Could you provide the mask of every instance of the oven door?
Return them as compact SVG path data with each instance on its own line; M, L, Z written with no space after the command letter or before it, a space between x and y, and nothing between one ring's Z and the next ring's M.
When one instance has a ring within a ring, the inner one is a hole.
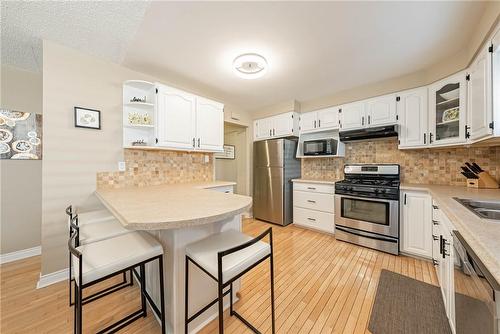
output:
M399 201L395 200L380 199L374 198L367 198L335 194L335 224L341 226L352 228L387 236L399 238Z

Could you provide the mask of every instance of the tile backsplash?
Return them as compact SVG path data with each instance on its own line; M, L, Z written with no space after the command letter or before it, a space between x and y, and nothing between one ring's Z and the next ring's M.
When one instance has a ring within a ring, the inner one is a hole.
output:
M140 187L153 185L195 182L213 181L214 174L213 154L209 153L187 152L159 150L124 149L124 158L126 165L126 171L122 172L103 172L97 173L97 188L109 188ZM205 163L205 156L209 156L209 161Z
M339 180L343 178L343 165L349 163L397 163L401 164L402 182L411 183L448 185L465 185L466 180L460 173L460 167L467 161L476 162L496 179L500 180L500 146L492 147L466 147L431 149L399 150L397 139L391 139L346 143L346 153L344 158L318 158L302 159L302 178L309 179Z

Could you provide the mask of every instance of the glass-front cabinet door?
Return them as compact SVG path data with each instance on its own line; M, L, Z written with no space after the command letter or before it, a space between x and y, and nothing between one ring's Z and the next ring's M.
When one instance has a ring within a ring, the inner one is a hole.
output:
M429 134L429 143L433 145L457 143L464 143L468 134L468 130L466 122L466 72L461 72L452 76L435 83L429 87L429 109L430 113Z

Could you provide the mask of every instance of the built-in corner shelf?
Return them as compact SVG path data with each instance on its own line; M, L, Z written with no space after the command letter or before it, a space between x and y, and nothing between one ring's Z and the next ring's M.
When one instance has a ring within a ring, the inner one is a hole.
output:
M123 83L123 147L143 148L145 146L132 146L132 142L143 141L146 146L155 144L155 101L156 97L155 90L155 84L151 82L140 80L128 80ZM146 101L132 101L135 99L140 99Z
M330 130L318 131L311 133L301 133L299 137L298 145L297 150L296 157L301 159L322 158L330 158L345 157L345 144L342 142L340 142L339 135L339 129L328 129ZM330 155L308 156L303 154L303 145L304 141L315 140L320 140L323 139L333 139L337 141L337 155Z

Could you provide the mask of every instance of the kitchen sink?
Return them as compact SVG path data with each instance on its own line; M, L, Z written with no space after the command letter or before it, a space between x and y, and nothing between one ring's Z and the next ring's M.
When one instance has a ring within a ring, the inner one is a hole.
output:
M455 200L474 213L480 217L493 220L498 220L500 223L500 201L484 201L468 199L463 199L454 197Z

